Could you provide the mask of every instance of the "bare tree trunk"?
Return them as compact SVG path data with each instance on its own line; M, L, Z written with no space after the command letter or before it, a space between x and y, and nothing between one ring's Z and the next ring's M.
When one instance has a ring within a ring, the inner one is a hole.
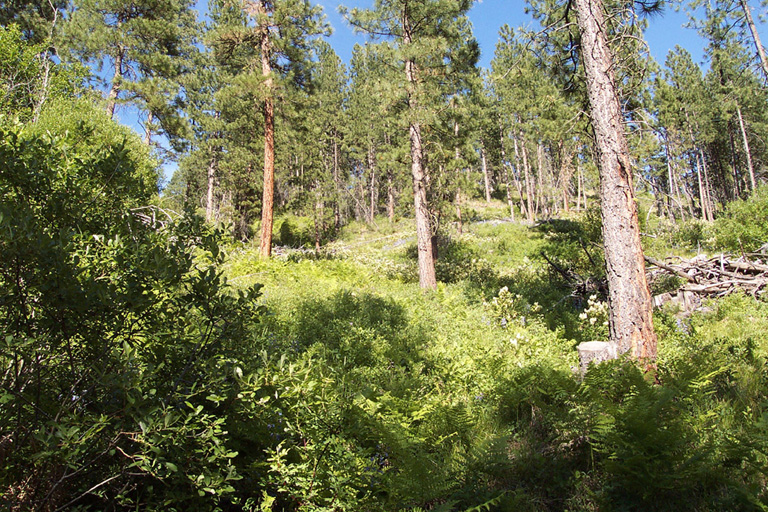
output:
M319 252L321 248L322 227L324 212L324 203L321 198L321 194L318 194L316 199L315 206L314 224L315 232L315 251ZM320 189L319 188L319 184L316 183L316 190Z
M218 162L217 154L215 151L211 156L207 173L207 187L206 210L206 221L212 222L214 217L214 194L216 173Z
M543 147L540 139L537 142L537 162L536 185L536 212L540 214L543 212L546 207L546 203L547 199L544 195L543 162L544 161L543 154ZM549 216L545 214L545 218Z
M581 208L582 181L582 171L580 163L577 167L577 197L576 210L580 210Z
M705 157L703 150L699 149L703 169L704 187L705 194L704 194L707 207L707 220L711 221L714 220L714 203L712 199L711 186L708 174L708 169Z
M423 148L421 134L421 124L418 119L419 109L417 98L416 64L413 58L408 58L405 63L405 69L408 86L408 102L411 115L409 130L411 160L412 164L411 168L414 197L415 216L417 236L417 245L420 288L434 290L437 286L432 241L432 234L426 190L427 184L427 176L423 164ZM410 21L404 14L403 25L403 42L406 47L412 43Z
M676 173L673 166L672 143L669 134L667 134L665 146L665 150L667 159L668 175L670 190L670 196L676 200L680 213L681 219L685 221L685 212L680 194L680 188L677 182Z
M376 210L376 182L375 155L373 146L370 146L368 152L368 164L370 176L369 191L369 201L368 222L373 224Z
M274 206L275 153L274 128L273 81L271 74L271 64L270 60L271 50L268 27L262 27L261 48L261 55L262 75L265 79L264 84L266 95L264 102L264 177L262 211L260 242L260 257L267 258L271 256ZM268 10L268 5L263 1L258 7L264 11Z
M457 226L458 234L460 237L463 233L463 223L461 207L461 188L458 188L455 195L455 203L457 219Z
M123 64L124 50L120 47L116 56L114 64L114 75L110 91L108 95L107 112L111 120L114 116L114 114L117 100L120 90L123 74Z
M578 23L581 34L581 51L587 78L587 88L591 110L591 121L594 128L600 174L600 191L607 278L609 287L609 310L610 340L618 354L629 352L637 360L654 361L657 354L657 340L652 321L652 300L646 279L644 259L641 243L638 216L632 181L632 172L620 105L616 89L612 58L606 37L602 0L575 0Z
M571 183L574 172L572 159L573 153L562 141L560 144L561 161L560 184L562 195L564 212L568 213L570 210L570 199Z
M152 126L151 126L154 121L154 116L152 112L148 110L147 119L144 127L145 131L144 144L148 146L151 145L152 130Z
M741 196L741 180L739 174L738 156L734 139L734 134L731 128L732 124L730 120L727 124L727 130L729 139L731 154L731 160L732 172L734 183L734 189L730 199L735 199Z
M754 41L758 54L760 60L761 66L766 78L768 79L768 61L757 30L748 5L746 0L739 0L745 15L746 20Z
M481 163L484 180L486 202L489 204L491 203L491 195L490 178L487 163L485 148L483 145L481 148Z
M366 188L363 181L364 177L364 174L357 177L355 184L355 192L353 196L355 203L355 220L359 222L363 222L367 220L368 215L367 208L365 204L366 200Z
M485 156L485 146L480 148L480 164L482 165L483 173L483 182L485 185L485 202L491 205L491 178L488 172L488 161Z
M388 218L390 223L394 223L395 213L395 195L393 179L393 174L392 170L388 170L387 175L387 179L388 183L387 188L387 208Z
M506 162L506 153L504 143L504 133L503 128L500 124L499 130L500 140L501 162L505 182L506 194L506 198L510 211L510 216L514 221L514 207L511 194L511 186L509 172L509 167Z
M756 186L756 182L749 144L745 128L745 125L740 107L737 102L737 111L741 134L742 136L743 144L746 157L750 180L751 190L755 190Z
M47 99L50 85L50 72L51 66L50 53L50 49L53 41L53 37L59 14L58 8L49 0L49 5L53 11L53 18L46 43L46 49L41 59L44 70L39 95L35 103L33 118L33 122L37 122L43 106Z
M332 171L335 190L334 211L334 225L337 230L341 227L341 207L340 203L341 199L341 188L339 172L338 138L338 135L336 129L334 129L333 142L333 169Z
M519 198L519 205L521 213L521 216L526 217L528 211L525 205L525 201L521 182L520 181L520 177L521 161L519 151L517 134L513 132L514 153L515 163L515 168L517 171L513 176L516 188Z
M524 141L521 141L521 149L526 190L526 201L527 203L526 208L529 222L532 223L535 221L535 214L533 192L533 188L531 181L531 174L530 165L528 157L528 153L526 145Z

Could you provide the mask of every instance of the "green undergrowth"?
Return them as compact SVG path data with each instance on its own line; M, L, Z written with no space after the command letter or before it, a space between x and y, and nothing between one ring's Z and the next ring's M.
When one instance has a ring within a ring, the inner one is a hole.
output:
M624 359L592 368L582 382L574 372L577 342L605 336L605 311L600 296L576 298L541 256L542 252L577 269L589 270L590 224L577 219L532 227L502 221L466 224L464 234L439 241L438 288L433 294L419 291L410 225L406 221L381 233L358 224L323 254L293 253L264 262L247 246L232 251L224 273L236 287L262 283L265 311L258 336L248 350L258 355L243 371L240 396L226 424L243 479L235 491L263 510L762 510L768 503L765 493L768 445L766 305L750 297L734 296L708 305L708 311L686 319L662 312L655 319L660 336L659 371L652 377Z

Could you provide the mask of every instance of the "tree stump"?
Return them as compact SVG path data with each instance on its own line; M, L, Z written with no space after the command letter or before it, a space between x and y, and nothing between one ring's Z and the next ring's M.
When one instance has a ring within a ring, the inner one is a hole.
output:
M615 348L611 343L602 341L590 341L579 344L577 348L579 354L580 364L580 374L583 379L591 362L598 363L607 360L614 359L617 357Z

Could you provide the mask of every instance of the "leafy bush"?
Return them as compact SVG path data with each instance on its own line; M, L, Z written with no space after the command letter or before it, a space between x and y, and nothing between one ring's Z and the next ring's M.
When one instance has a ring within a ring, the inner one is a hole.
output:
M713 238L717 248L723 248L735 252L753 252L758 250L763 244L768 243L768 187L762 186L753 192L749 198L732 202L728 204L723 215L716 219L711 228Z
M276 219L275 224L277 231L277 237L273 236L273 240L276 244L294 248L303 247L314 247L315 239L315 230L313 218L305 217L301 217L290 215L282 215ZM321 233L321 240L325 239L325 233Z
M223 444L225 418L217 414L211 398L232 388L242 365L235 342L246 336L260 317L255 287L238 294L229 293L217 267L223 261L214 234L205 229L201 219L188 217L162 227L147 225L128 210L146 200L155 187L145 181L150 162L137 162L126 155L126 146L105 144L98 152L83 144L75 133L48 138L6 129L0 138L0 157L6 164L0 171L0 324L4 333L0 354L3 376L0 380L0 443L3 453L0 490L5 502L26 510L83 507L102 509L108 506L151 509L198 508L231 493L237 476L231 461L236 455Z
M72 98L80 87L86 76L85 69L76 65L66 66L54 63L47 52L47 42L34 45L26 41L21 29L15 23L8 26L0 26L0 121L8 122L14 120L27 122L34 117L35 113L39 113L46 99Z

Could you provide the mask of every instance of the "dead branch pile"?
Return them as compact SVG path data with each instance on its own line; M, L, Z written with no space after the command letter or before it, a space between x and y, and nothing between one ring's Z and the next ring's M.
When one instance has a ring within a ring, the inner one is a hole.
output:
M725 254L713 257L698 256L689 260L677 257L668 259L663 262L645 255L646 261L653 266L647 268L650 280L664 274L676 276L685 280L685 284L678 290L676 298L670 293L654 297L655 306L659 306L672 300L683 301L686 311L698 305L703 297L722 297L740 289L756 297L764 293L768 282L768 264L760 259L750 260L747 256L733 257Z
M585 298L590 295L595 294L606 296L608 292L607 280L603 278L599 278L591 276L582 276L571 269L560 265L542 251L540 254L553 270L563 278L572 292L569 296L572 297ZM590 255L590 261L594 263Z

